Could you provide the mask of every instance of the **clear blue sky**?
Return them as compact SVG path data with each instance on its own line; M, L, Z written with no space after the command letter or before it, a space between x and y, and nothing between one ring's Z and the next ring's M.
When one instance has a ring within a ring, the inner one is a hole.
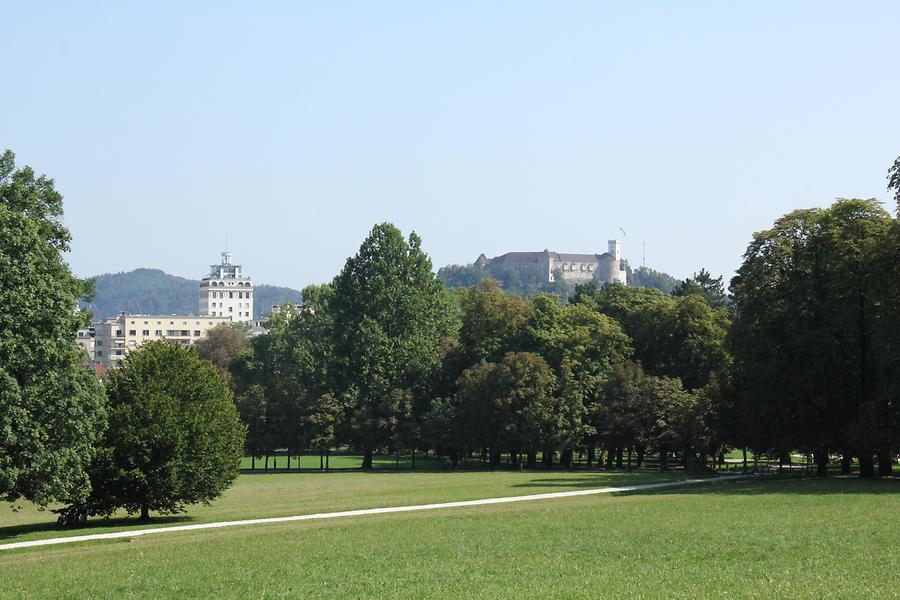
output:
M0 146L14 149L20 161L57 179L74 239L69 261L79 276L153 266L181 276L201 278L228 240L235 257L258 282L298 286L330 280L376 222L387 221L420 234L436 268L515 250L606 251L606 241L626 230L622 253L638 266L645 239L648 265L683 278L701 267L731 277L752 234L792 208L825 205L838 196L887 198L885 172L900 151L900 2L664 2L618 3L444 2L44 3L32 1L0 4L0 54L4 59L0 93Z

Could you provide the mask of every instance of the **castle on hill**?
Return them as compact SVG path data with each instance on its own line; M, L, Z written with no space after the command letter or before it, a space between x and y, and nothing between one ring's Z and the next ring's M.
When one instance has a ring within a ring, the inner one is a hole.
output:
M626 262L621 257L621 242L617 240L608 240L608 252L601 254L570 254L547 251L539 252L510 252L494 258L488 258L482 253L473 265L497 277L503 272L516 271L524 277L536 273L543 282L553 282L560 278L564 281L574 283L594 282L600 285L608 283L626 285Z

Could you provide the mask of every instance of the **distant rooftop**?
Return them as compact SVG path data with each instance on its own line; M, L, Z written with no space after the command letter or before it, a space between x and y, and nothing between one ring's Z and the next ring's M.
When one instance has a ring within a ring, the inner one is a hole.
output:
M232 263L232 253L224 250L221 254L221 264L210 265L210 275L206 279L232 279L247 280L251 277L241 272L241 265L236 265Z

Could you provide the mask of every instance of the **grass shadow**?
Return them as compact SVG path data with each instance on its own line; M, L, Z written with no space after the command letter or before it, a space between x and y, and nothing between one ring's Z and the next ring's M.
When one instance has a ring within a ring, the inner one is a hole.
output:
M194 517L183 515L158 516L144 523L135 517L118 517L90 519L82 525L70 527L60 527L54 522L48 522L14 525L0 528L0 541L8 540L33 533L43 533L50 532L77 535L84 533L90 533L92 529L117 527L140 528L152 528L158 526L179 524L194 521Z

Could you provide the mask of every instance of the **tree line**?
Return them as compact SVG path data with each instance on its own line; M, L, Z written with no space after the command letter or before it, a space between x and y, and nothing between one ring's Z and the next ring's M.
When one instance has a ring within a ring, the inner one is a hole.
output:
M366 469L377 452L427 448L454 464L473 455L496 467L504 456L520 468L571 466L576 453L620 465L625 455L641 465L650 452L659 455L661 469L675 455L689 468L701 469L730 447L779 456L798 450L813 455L822 476L834 459L848 472L855 461L862 476L889 474L900 447L900 223L874 200L839 200L827 208L795 210L753 236L726 297L723 281L702 270L667 293L652 288L577 286L564 302L558 294L538 292L528 299L508 292L489 279L454 290L439 281L416 233L405 237L391 223L377 225L331 283L305 288L302 305L283 304L268 321L269 333L247 341L241 332L222 329L194 349L154 342L132 354L102 383L83 370L73 337L90 316L76 308L90 295L90 283L75 278L63 259L71 237L61 222L63 200L50 179L16 166L9 150L0 157L0 497L5 501L64 502L68 521L116 510L173 512L192 502L210 501L235 480L242 452L257 455L279 449L308 453L345 445L362 453ZM900 158L887 174L900 209Z

